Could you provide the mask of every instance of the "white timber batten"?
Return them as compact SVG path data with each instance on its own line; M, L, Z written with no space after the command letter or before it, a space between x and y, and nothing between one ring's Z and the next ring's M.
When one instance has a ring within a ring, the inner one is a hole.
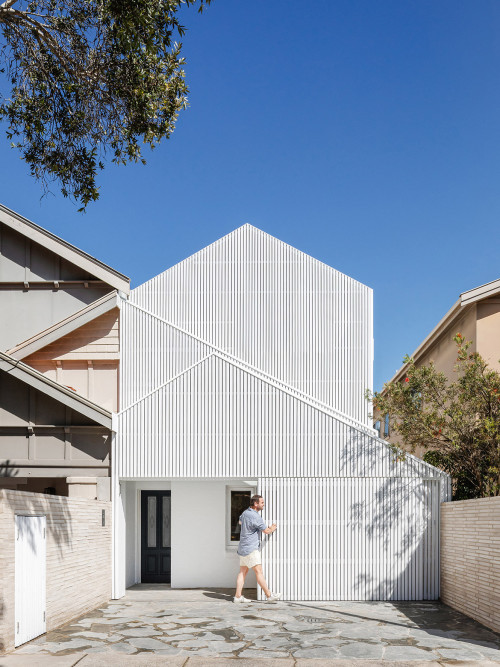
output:
M372 292L370 288L260 230L246 224L132 291L130 301L204 341L344 414L365 424L369 423L369 406L363 395L366 389L372 389L373 338L372 323Z
M259 492L267 499L263 516L267 523L276 522L280 531L265 537L262 549L264 573L273 588L282 591L286 600L435 600L439 598L439 522L440 480L411 478L337 478L316 477L307 479L268 478L259 481Z
M264 542L264 568L274 590L282 590L287 600L437 599L439 595L439 503L451 499L450 479L445 473L408 454L398 459L388 444L376 436L369 422L365 389L372 389L372 291L367 287L247 224L131 292L130 301L121 300L120 335L121 364L120 375L121 410L116 416L116 438L114 444L115 552L115 598L124 593L125 511L130 510L128 484L179 484L191 481L258 480L258 489L266 498L265 520L278 522L279 530Z
M119 477L187 478L192 477L262 477L359 476L446 477L442 472L408 454L405 461L397 461L388 445L359 427L353 426L213 354L196 361L189 369L117 415L120 453Z
M183 365L191 358L179 353L182 345L182 351L187 347L193 354L198 350L207 353L203 360L212 354L219 357L282 390L335 417L345 423L356 426L373 435L376 433L375 429L334 409L318 400L276 379L176 326L136 305L124 301L123 306L124 312L122 326L129 328L128 335L123 336L132 344L133 349L129 350L129 356L134 356L139 365L144 383L132 382L136 378L124 376L123 389L123 413L201 361L200 360L184 369ZM155 355L151 355L151 349L157 349L158 344L162 350L170 350L171 354L159 364ZM131 312L134 308L148 316L135 318ZM172 363L175 363L177 374L171 377ZM147 387L156 387L148 391ZM147 390L145 395L140 393ZM195 342L201 344L196 347ZM130 399L134 403L127 403Z

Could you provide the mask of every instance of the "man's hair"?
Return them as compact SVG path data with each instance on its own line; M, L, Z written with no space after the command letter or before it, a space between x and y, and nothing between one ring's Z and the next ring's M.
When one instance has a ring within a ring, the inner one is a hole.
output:
M259 495L255 494L257 495L253 495L250 500L250 507L252 507L257 504L262 497L263 496Z

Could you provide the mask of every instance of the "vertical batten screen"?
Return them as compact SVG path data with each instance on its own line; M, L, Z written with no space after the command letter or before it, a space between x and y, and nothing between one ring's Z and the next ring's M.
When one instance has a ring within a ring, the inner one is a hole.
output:
M210 356L155 392L119 414L118 440L120 451L118 470L120 477L239 477L245 479L264 476L327 476L338 477L401 476L405 477L446 476L427 464L408 455L405 462L395 462L392 452L386 444L361 429L353 427L329 413L289 394L216 356Z
M183 330L346 414L368 425L368 405L364 398L365 389L372 387L373 342L372 321L372 289L250 225L245 225L135 289L130 294L130 302L179 327ZM172 348L159 346L156 350L158 372L162 374L164 361L169 365ZM122 366L132 364L136 370L135 383L144 383L139 354L133 358L123 359Z
M259 481L259 491L266 499L265 521L278 523L276 534L263 538L263 560L265 575L272 590L282 591L286 600L434 600L439 598L439 518L440 480L400 478L304 478L300 479L266 478Z

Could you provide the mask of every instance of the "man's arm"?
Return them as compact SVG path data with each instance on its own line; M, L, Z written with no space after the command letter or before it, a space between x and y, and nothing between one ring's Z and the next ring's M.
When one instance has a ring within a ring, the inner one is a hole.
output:
M271 534L277 529L277 525L276 524L272 524L272 525L266 528L262 531L265 534Z

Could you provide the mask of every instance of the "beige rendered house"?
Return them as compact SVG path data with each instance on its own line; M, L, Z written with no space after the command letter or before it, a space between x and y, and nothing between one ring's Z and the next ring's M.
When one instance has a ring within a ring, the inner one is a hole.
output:
M500 371L500 279L462 293L457 301L411 355L417 365L424 365L433 361L437 370L442 372L451 378L454 374L454 367L456 363L456 346L452 339L456 333L461 333L465 339L473 342L470 351L479 353L493 369ZM403 442L391 436L390 416L374 414L374 426L382 438L391 441L398 440L399 444L404 446ZM406 374L407 365L403 365L389 381L402 381ZM416 452L418 456L425 452Z

